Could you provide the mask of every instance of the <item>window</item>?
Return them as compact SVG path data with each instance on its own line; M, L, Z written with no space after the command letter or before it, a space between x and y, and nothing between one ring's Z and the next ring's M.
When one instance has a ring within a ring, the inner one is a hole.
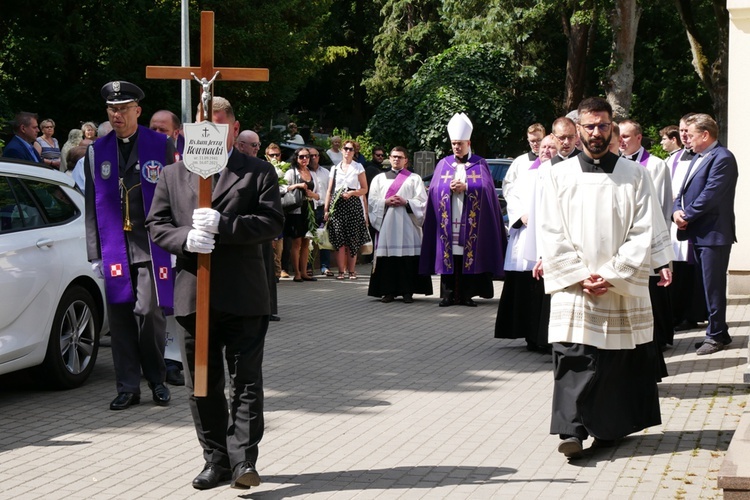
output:
M39 227L63 223L74 218L80 213L77 207L60 186L36 180L23 180L12 177L0 177L0 232L6 232Z

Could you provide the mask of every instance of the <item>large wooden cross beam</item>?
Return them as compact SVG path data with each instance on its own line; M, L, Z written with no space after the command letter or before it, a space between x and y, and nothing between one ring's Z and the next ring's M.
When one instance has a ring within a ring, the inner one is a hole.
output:
M251 81L269 81L269 70L262 68L234 68L214 66L214 11L202 11L201 16L201 67L146 66L146 79L193 79L193 74L205 82L216 80ZM196 306L196 327L194 396L204 398L207 394L208 333L210 278L210 254L198 254ZM200 177L198 207L203 208L210 208L212 195L212 179ZM202 115L198 120L212 121L212 109L210 99L207 107L202 107Z

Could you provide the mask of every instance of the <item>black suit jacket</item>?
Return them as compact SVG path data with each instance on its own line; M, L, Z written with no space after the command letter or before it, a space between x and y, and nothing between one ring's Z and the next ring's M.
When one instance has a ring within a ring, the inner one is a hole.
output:
M215 237L216 245L211 255L211 275L210 292L211 308L240 316L270 315L268 287L260 244L272 239L282 232L284 218L280 200L277 174L269 163L234 150L213 191L212 208L221 213L219 232ZM175 284L175 316L185 316L196 312L197 255L185 249L188 234L192 227L192 214L197 205L199 176L188 171L182 161L164 168L158 182L151 208L146 221L150 235L154 242L177 257Z

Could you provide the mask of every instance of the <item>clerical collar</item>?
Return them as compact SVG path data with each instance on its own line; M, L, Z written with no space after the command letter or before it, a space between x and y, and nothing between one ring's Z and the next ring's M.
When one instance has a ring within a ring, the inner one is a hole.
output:
M584 172L602 172L611 173L613 172L617 162L620 157L608 151L605 155L599 158L595 159L591 157L585 152L581 154L577 155L581 164L581 166Z
M125 138L121 138L119 137L117 138L119 142L126 144L130 143L131 141L135 140L136 137L138 133L138 128L136 128L135 132L129 136Z
M635 153L629 155L623 154L622 156L626 158L627 159L637 162L644 147L640 147Z
M470 154L468 154L462 157L456 156L455 157L456 162L460 164L464 164L467 163L469 158Z

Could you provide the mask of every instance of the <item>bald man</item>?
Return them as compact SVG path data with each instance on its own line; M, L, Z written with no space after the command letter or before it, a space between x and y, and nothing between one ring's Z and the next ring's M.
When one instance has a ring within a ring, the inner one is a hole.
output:
M238 150L243 153L256 158L261 145L261 143L258 134L251 130L244 130L239 135L235 144Z

